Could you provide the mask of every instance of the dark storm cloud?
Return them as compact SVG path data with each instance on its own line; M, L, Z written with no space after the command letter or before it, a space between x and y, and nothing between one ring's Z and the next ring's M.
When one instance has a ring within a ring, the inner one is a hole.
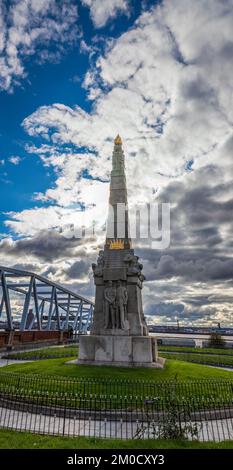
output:
M228 42L222 47L221 52L221 56L222 58L226 58L228 60L233 60L233 42Z
M80 260L73 263L69 268L64 271L67 277L67 278L72 279L82 278L86 276L87 276L88 272L90 268L90 260L88 259L84 260Z
M93 301L94 300L95 292L95 288L94 283L92 278L86 282L77 282L73 281L73 283L71 280L65 283L63 282L62 284L72 291L77 293L82 296L87 298Z
M213 318L216 312L216 308L210 307L191 308L182 303L178 304L175 302L162 302L153 304L152 302L145 312L148 317L154 316L157 317L162 317L163 321L166 319L166 321L173 321L173 322L177 319L183 321L187 321L191 322L199 320L208 319Z
M147 274L147 280L150 281L158 279L163 279L177 277L185 279L187 281L194 281L205 282L217 280L233 280L233 259L229 257L212 258L212 254L189 249L191 250L182 253L180 250L171 250L172 255L155 253L151 250L141 252L143 259L148 261L145 263Z
M199 186L189 191L184 193L179 205L175 213L182 211L187 221L195 225L206 225L207 223L211 223L216 227L220 223L228 222L232 218L233 206L233 198L223 202L219 202L215 199L218 193L218 187L213 188L204 186Z
M200 103L202 106L204 102L205 103L205 107L209 100L210 101L214 101L216 100L216 96L213 89L212 89L208 83L208 81L204 80L202 76L197 76L195 80L189 80L191 81L186 80L185 82L181 82L180 86L181 90L181 94L185 100L195 100L196 102L200 101ZM201 120L201 115L200 118Z
M157 304L149 306L151 307L147 311L147 315L153 315L168 316L173 315L180 314L184 312L185 306L184 304L168 303L162 303L162 302Z
M169 248L165 250L153 250L146 246L146 242L140 241L137 253L142 259L149 289L145 297L145 314L162 318L162 322L179 320L188 322L211 321L221 318L224 302L232 303L232 297L225 292L231 292L233 279L233 260L231 246L233 246L233 204L232 193L233 181L224 179L221 169L214 165L209 165L205 167L190 173L186 178L169 184L160 194L159 202L168 202L172 203L171 216L171 243ZM231 137L227 142L228 152L233 149L233 140ZM225 317L230 319L230 309L224 313ZM203 294L199 293L204 290Z
M221 294L217 296L213 294L208 297L209 301L209 302L220 303L233 303L233 292L232 295L227 295Z
M38 268L37 264L33 263L17 263L11 266L15 269L17 269L22 270L30 272L35 272L39 269Z
M192 306L197 306L201 307L201 306L210 304L211 302L211 298L210 300L209 296L203 295L199 295L201 296L196 295L195 297L188 296L188 297L183 296L183 301L187 304L191 305Z
M218 259L214 259L210 261L209 262L205 267L205 274L207 279L215 280L222 280L233 279L233 259L223 260Z
M67 239L61 235L56 231L45 231L37 233L37 235L29 239L27 238L15 241L13 243L7 239L3 240L0 244L0 254L5 255L11 255L15 257L25 255L31 255L39 259L50 262L59 258L63 258L64 256L69 257L73 256L75 253L77 248L82 246L84 240L71 239ZM83 248L83 255L85 255L85 251Z
M218 227L204 227L206 228L195 229L197 230L194 229L192 233L192 239L194 244L197 245L199 242L204 240L206 245L207 243L209 248L213 247L212 246L220 244L222 241L222 237L220 236Z
M182 180L170 183L161 193L159 202L169 202L173 205L171 211L171 243L169 248L163 251L150 249L142 246L137 250L145 265L147 280L180 278L185 282L208 282L233 280L233 258L229 247L232 242L233 224L233 212L232 181L224 182L220 170L215 166L211 165L196 171Z

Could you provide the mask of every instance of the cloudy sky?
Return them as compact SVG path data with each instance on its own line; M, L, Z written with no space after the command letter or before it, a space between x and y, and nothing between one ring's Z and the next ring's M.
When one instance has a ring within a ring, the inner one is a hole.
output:
M169 202L171 206L171 246L164 251L152 249L149 244L136 242L137 252L142 260L147 281L144 287L145 313L156 323L179 321L188 324L232 324L233 280L233 128L233 0L38 0L0 0L0 160L1 222L0 265L18 266L41 274L93 298L94 290L90 266L104 242L103 231L86 239L66 238L63 228L72 223L77 227L84 225L103 229L106 216L113 140L118 131L123 138L130 205L146 202Z

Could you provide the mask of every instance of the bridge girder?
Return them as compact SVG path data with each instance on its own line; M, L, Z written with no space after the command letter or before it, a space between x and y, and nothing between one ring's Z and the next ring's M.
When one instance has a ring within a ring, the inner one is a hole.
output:
M5 313L7 329L12 331L15 323L12 305L13 301L12 297L17 294L23 296L23 302L22 311L19 328L22 331L34 329L39 330L67 330L70 326L75 333L86 333L92 322L94 305L92 301L58 284L32 272L0 266L0 321L3 313Z

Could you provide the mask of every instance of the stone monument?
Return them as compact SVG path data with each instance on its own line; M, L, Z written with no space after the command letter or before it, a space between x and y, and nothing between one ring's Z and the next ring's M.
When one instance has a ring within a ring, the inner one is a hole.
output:
M143 282L145 278L142 272L143 266L134 252L129 234L127 195L124 158L121 139L119 135L115 139L112 160L112 166L109 203L109 212L106 242L103 250L99 252L97 263L92 265L93 272L96 289L94 314L92 327L89 335L80 335L79 354L78 364L86 364L124 366L162 367L162 362L158 357L156 339L149 336L142 306L142 292ZM119 238L119 230L121 235Z

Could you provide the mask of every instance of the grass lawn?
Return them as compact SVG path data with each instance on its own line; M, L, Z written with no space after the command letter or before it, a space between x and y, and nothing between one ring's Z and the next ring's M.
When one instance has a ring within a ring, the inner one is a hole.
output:
M184 352L182 353L189 352L199 354L206 354L204 353L219 355L217 354L225 355L229 355L233 356L233 348L198 348L183 346L177 346L162 345L158 346L158 351L165 351Z
M45 436L23 432L0 430L0 448L3 449L114 449L194 449L207 449L211 448L228 449L233 449L233 441L224 441L220 443L210 442L203 443L177 440L124 440L110 439L88 438L83 437L73 438L49 436Z
M192 348L161 346L160 349L160 355L165 358L194 363L227 366L233 366L233 348L232 350L208 348L198 349ZM2 357L8 357L9 359L22 360L41 360L71 357L77 357L78 353L78 345L69 345L64 347L49 347L38 350L17 352Z
M8 354L2 356L3 358L5 357L9 359L20 360L30 360L30 359L34 360L54 358L69 357L77 357L78 351L78 347L79 346L75 345L74 346L54 347L49 347L37 350L30 351L16 352Z
M233 356L229 355L205 354L206 353L200 354L195 353L169 352L165 352L161 351L160 356L169 359L181 360L182 361L195 363L202 364L206 364L233 367Z
M0 377L7 372L13 372L23 374L38 374L42 376L60 376L70 378L93 378L98 379L103 378L108 379L137 380L137 379L158 381L165 380L169 380L175 378L179 381L187 381L205 379L224 379L233 380L233 372L196 364L192 364L178 360L167 360L164 369L142 368L131 368L104 366L95 366L71 364L67 364L67 362L73 360L73 357L68 358L50 359L26 363L12 364L0 369Z
M207 399L208 406L214 406L218 403L228 404L232 397L233 373L216 368L174 360L166 360L164 369L142 368L130 368L80 365L66 363L74 358L68 358L50 359L24 363L13 364L0 369L0 388L3 393L7 391L17 395L20 400L30 399L43 401L49 399L46 403L58 402L62 405L65 400L69 400L69 406L74 407L79 406L79 396L84 398L94 394L97 398L103 395L106 399L97 402L92 400L87 406L112 408L113 404L118 408L128 406L128 401L123 398L138 397L142 402L148 397L158 397L166 400L171 390L171 380L175 387L177 399L197 399L196 408L201 407ZM113 397L109 402L108 397ZM132 407L136 405L132 401Z

